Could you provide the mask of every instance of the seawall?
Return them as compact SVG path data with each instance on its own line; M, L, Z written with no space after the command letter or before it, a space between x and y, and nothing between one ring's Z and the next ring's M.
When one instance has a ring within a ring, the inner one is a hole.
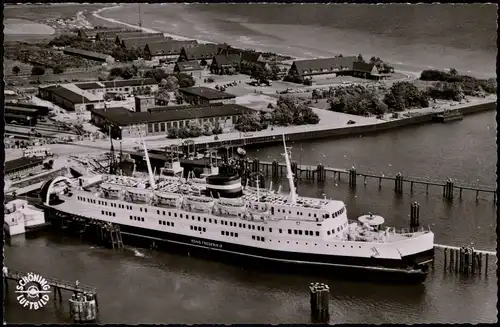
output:
M299 141L326 138L334 138L364 135L382 132L389 130L425 123L432 122L433 113L427 113L418 116L389 121L376 124L356 126L349 126L337 128L299 132L286 133L286 141ZM204 142L196 142L196 144L206 145L214 147L228 145L239 145L250 146L260 144L282 142L281 135L268 135L264 136L247 137L243 139L238 139ZM451 110L460 110L463 115L467 115L492 110L496 110L496 102L490 102L454 109Z

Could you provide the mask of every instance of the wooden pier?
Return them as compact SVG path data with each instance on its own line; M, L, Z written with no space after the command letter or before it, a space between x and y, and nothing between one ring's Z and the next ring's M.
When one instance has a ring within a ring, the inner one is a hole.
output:
M454 272L466 275L475 275L480 274L484 271L484 275L488 276L489 260L489 255L496 257L496 252L483 250L478 250L471 246L463 246L461 247L445 245L435 244L433 248L443 250L444 256L444 268L445 272Z
M458 196L461 200L464 191L473 191L477 202L481 193L490 195L495 205L497 200L496 186L478 186L462 185L458 184L451 178L442 182L428 181L409 178L405 178L400 172L394 176L387 176L383 174L379 175L371 173L365 173L357 172L355 168L343 169L323 166L321 163L316 166L310 165L298 165L296 161L291 162L292 171L298 180L316 181L319 183L323 183L330 179L334 181L341 181L344 177L348 182L349 187L353 189L357 188L359 176L363 178L363 185L367 185L369 179L374 180L380 189L382 186L382 181L390 181L394 182L394 192L399 195L403 194L405 186L410 188L410 193L414 193L414 188L418 185L425 187L426 195L429 191L429 187L440 188L442 189L443 198L450 201L454 199L458 192ZM275 160L271 162L255 159L251 161L248 158L245 163L246 169L250 174L259 171L266 176L276 180L286 175L286 164Z

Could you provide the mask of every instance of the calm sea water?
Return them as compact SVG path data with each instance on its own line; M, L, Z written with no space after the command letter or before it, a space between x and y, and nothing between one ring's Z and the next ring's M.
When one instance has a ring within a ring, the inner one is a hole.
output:
M47 276L79 281L98 288L102 323L309 323L308 276L279 275L239 269L218 263L141 249L129 248L120 253L83 244L78 240L49 233L33 238L15 237L5 249L6 264L13 269L38 272ZM338 52L371 54L408 64L413 69L428 65L487 73L494 70L496 6L455 7L449 6L391 6L389 13L386 7L342 6L269 6L264 11L252 6L222 6L142 5L142 19L145 26L181 35L250 46L258 45L264 49L289 53L299 56L330 55ZM424 125L366 137L337 140L322 140L293 144L293 158L304 164L322 164L342 168L355 166L359 171L393 175L400 171L406 176L416 176L442 180L452 177L463 183L490 185L495 183L495 165L497 161L495 111L466 117L463 121L446 124ZM438 252L437 262L427 281L420 286L397 286L325 280L331 287L331 323L476 323L497 321L497 280L492 259L488 276L462 277L443 272L442 257ZM366 188L360 178L356 191L349 190L344 179L337 183L330 180L321 188L312 183L302 182L299 186L299 194L330 197L346 201L349 219L370 211L384 216L390 225L407 228L410 202L417 201L421 204L420 223L431 226L436 235L436 243L460 245L472 242L480 249L496 249L496 208L489 197L483 196L476 202L474 193L464 191L463 199L447 203L442 200L440 189L430 188L428 196L423 186L416 186L412 195L407 186L403 197L394 197L392 183L386 182L379 191L378 181L368 179ZM6 320L11 323L36 323L69 322L67 301L62 307L51 302L48 307L36 312L29 312L18 305L11 290L5 308ZM138 22L137 5L105 14L131 23ZM249 151L249 155L265 160L276 159L283 150L278 146ZM303 26L293 25L298 20Z
M495 76L496 48L496 5L432 5L426 4L409 6L405 5L331 5L231 4L199 4L195 5L165 4L161 5L141 5L143 26L174 34L216 42L226 42L232 45L290 54L294 56L311 58L321 56L330 56L338 54L353 55L361 53L368 58L374 55L397 65L398 69L419 70L430 68L445 69L453 67L461 71L483 76ZM105 12L104 16L135 24L139 22L138 5L127 5L122 8Z
M35 238L13 237L12 246L5 246L6 265L14 269L32 271L63 279L80 281L98 288L102 323L309 323L308 283L312 281L308 276L281 275L239 269L218 263L141 249L128 248L123 252L94 248L75 239L49 233ZM357 166L358 170L394 174L401 170L405 175L425 176L442 179L451 176L468 183L494 184L496 159L494 111L466 117L463 121L447 124L424 125L368 137L308 142L293 145L292 153L295 159L305 164L315 164L320 161L327 165L342 167ZM442 271L442 254L438 252L435 268L424 284L415 286L397 286L347 282L324 279L331 287L331 323L429 323L496 322L497 280L492 257L488 276L462 277ZM379 191L377 181L369 180L365 188L361 179L355 192L348 189L345 180L336 183L330 180L321 188L312 183L299 183L299 193L303 195L326 196L346 201L349 219L371 211L384 216L390 225L408 227L409 205L414 200L421 204L421 225L430 225L436 235L436 243L458 245L473 243L480 249L496 249L496 208L490 199L482 196L476 204L475 194L465 192L462 200L456 199L451 205L441 199L441 189L431 189L427 196L423 187L416 186L412 196L407 186L404 197L394 197L392 183L384 183ZM6 306L6 321L14 323L69 322L67 301L61 307L51 302L48 307L36 312L28 312L17 304L11 291ZM276 146L249 152L250 157L256 155L262 160L276 158L283 150Z

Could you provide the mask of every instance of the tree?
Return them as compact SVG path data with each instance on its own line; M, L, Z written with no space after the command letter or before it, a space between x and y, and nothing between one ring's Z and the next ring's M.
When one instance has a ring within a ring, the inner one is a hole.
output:
M144 76L147 78L154 78L158 83L161 82L162 79L166 79L168 76L168 74L162 69L158 69L155 69L147 71Z
M184 100L182 96L178 90L175 90L174 95L175 99L177 104L182 104Z
M158 90L155 97L156 98L156 102L160 105L168 105L169 99L170 101L170 96L167 90L162 88Z
M271 73L266 69L263 68L259 66L254 66L251 72L251 77L256 80L257 83L260 84L265 83L263 84L268 84L271 77Z
M270 79L273 80L278 80L279 78L280 70L279 66L275 63L272 63L270 66L271 73L270 74Z
M176 127L172 127L168 129L167 137L170 138L175 139L179 137L179 129Z
M20 68L18 66L14 66L12 69L13 74L18 75L20 71Z
M449 74L454 76L457 75L458 75L458 71L454 68L451 68L449 72Z
M200 67L201 66L203 67L207 65L207 61L204 59L202 59L200 63Z
M191 87L195 85L195 81L193 77L191 75L184 73L177 73L176 76L179 82L178 83L181 88Z
M117 77L122 75L123 73L123 69L120 67L115 67L111 69L109 73L109 76L113 77Z
M357 56L357 60L360 62L365 62L365 61L362 55L360 54Z
M189 133L189 137L198 137L202 135L204 131L203 127L202 127L198 121L190 121L188 125Z
M64 68L62 66L58 65L57 65L53 67L53 73L56 74L60 74L64 72Z
M136 66L132 65L133 66L129 66L122 70L121 74L120 76L124 79L130 79L137 75L138 69Z
M44 75L45 73L45 68L41 66L33 66L31 71L31 75Z
M166 80L164 88L168 90L169 91L174 91L178 89L179 87L179 81L176 76L172 75L171 75L167 77Z
M249 114L245 113L246 114L241 115L238 120L234 128L241 132L245 132L258 131L262 130L262 126L261 124L259 115L256 113Z

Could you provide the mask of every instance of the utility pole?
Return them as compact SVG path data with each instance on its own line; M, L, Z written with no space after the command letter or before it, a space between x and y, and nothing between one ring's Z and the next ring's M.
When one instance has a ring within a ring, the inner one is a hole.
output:
M138 12L139 16L139 20L138 25L141 29L142 28L142 24L141 13L141 5L140 3L138 4L139 8L139 14Z

